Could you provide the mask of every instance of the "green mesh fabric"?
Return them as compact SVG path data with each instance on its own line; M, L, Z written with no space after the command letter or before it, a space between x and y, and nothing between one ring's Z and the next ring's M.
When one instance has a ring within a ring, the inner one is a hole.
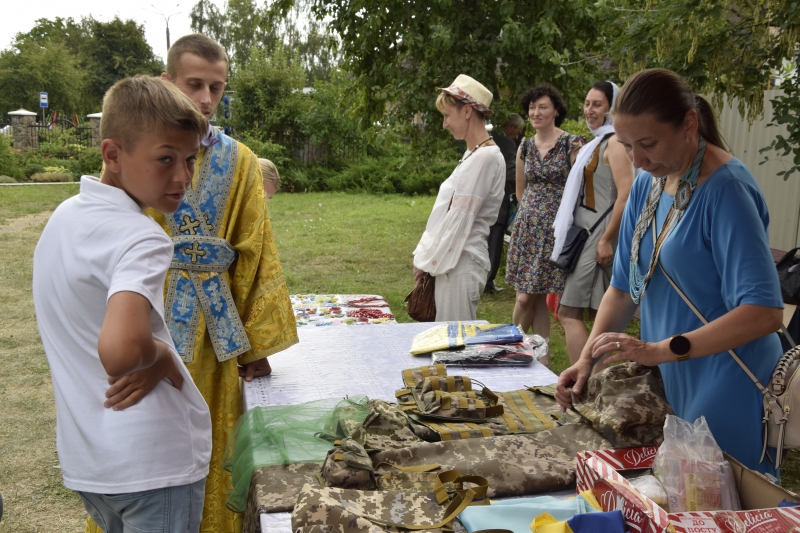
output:
M246 412L240 417L228 442L223 460L223 467L232 473L233 490L225 503L234 512L242 513L245 509L250 480L255 469L269 466L294 463L321 462L325 459L328 450L333 449L333 440L345 438L362 425L370 411L364 406L369 400L364 396L319 400L298 405L256 407Z

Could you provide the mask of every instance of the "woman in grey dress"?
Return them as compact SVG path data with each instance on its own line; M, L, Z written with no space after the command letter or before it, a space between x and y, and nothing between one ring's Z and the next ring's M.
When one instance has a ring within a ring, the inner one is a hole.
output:
M585 308L593 318L611 279L613 261L621 219L634 176L633 166L626 156L623 146L617 141L613 129L612 119L609 115L617 89L615 85L608 81L595 83L587 94L584 105L584 113L587 124L599 141L587 144L581 151L587 151L583 158L579 156L573 171L583 175L573 213L573 224L589 230L599 221L587 240L575 270L567 275L559 309L559 316L564 328L569 357L572 364L577 361L588 338L588 334L583 320ZM581 159L587 160L581 169L577 167Z

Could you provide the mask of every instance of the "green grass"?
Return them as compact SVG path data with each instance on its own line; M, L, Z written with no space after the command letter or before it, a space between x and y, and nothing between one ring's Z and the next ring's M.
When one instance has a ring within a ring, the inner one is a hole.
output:
M7 219L16 218L45 211L52 211L63 201L79 192L79 183L65 185L59 184L46 185L0 186L0 224L6 223Z

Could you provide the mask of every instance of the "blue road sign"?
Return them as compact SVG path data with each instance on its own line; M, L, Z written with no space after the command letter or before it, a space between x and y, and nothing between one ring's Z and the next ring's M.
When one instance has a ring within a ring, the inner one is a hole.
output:
M40 107L45 108L49 107L48 106L48 93L46 92L40 92Z

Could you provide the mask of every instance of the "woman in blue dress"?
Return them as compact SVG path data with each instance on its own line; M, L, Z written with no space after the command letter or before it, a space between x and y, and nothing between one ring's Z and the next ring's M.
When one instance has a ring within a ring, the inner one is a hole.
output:
M645 170L634 182L621 225L611 284L602 300L592 332L578 362L560 374L556 397L563 408L571 405L571 393L582 390L597 359L607 354L605 364L625 359L660 368L668 399L676 415L691 422L703 415L721 448L751 469L778 475L771 461L760 462L762 446L762 394L726 350L733 349L760 381L766 385L782 352L776 332L781 326L783 305L777 275L768 244L767 229L769 218L764 198L750 171L723 148L711 105L695 94L684 80L669 70L652 69L639 72L628 80L618 96L614 119L617 137L635 166ZM641 340L622 333L637 308L641 304ZM705 326L666 279L664 270L710 323Z

